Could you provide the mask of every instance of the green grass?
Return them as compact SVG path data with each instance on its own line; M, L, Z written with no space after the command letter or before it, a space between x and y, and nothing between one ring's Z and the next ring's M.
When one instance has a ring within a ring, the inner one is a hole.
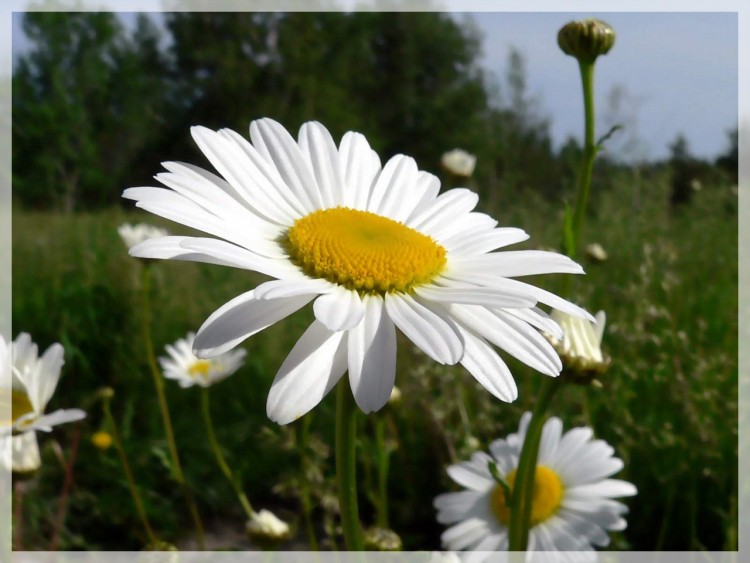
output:
M583 242L600 242L610 255L605 263L583 262L588 274L572 283L574 298L591 311L606 309L608 321L604 344L614 363L602 379L603 389L565 386L550 408L567 425L591 424L626 463L620 476L635 483L640 493L629 501L628 529L614 537L614 548L645 550L733 549L736 525L737 442L737 201L727 186L710 186L696 194L691 206L675 211L668 208L668 186L663 173L645 178L623 171L605 192L596 194ZM50 536L64 474L52 443L58 442L66 456L77 433L80 439L68 511L59 546L63 549L142 549L144 540L114 449L98 451L89 437L104 424L95 391L105 385L115 389L113 408L154 526L162 538L174 542L189 535L190 525L181 497L166 468L168 456L141 336L140 262L129 257L115 229L122 222L147 221L180 233L182 228L145 215L114 210L92 214L67 215L16 211L13 218L13 334L27 330L42 349L59 340L66 348L66 363L57 393L48 408L83 407L90 413L85 421L56 428L51 435L40 435L44 467L27 481L23 507L23 547L44 549ZM510 406L496 401L461 369L436 366L401 339L397 379L404 401L382 413L389 419L388 438L396 447L391 460L390 499L391 526L403 537L406 549L438 549L441 527L434 521L433 497L451 486L443 466L514 430L521 413L530 406L542 377L508 358L522 394ZM308 418L282 429L266 420L265 402L270 384L284 357L312 317L309 308L246 341L249 361L241 371L211 390L217 436L257 508L269 506L297 524L297 538L304 541L300 504L300 466L310 482L317 533L322 537L335 512L332 459L333 397L328 397ZM184 262L154 263L153 337L156 350L197 328L212 311L233 297L254 287L262 277L239 270ZM212 457L198 413L199 393L165 383L183 464L206 522L230 522L241 531L243 514ZM520 226L533 236L523 247L558 247L563 205L540 200L532 193L500 194L501 208L489 211L504 225ZM361 513L368 524L375 519L368 493L376 481L368 455L362 455ZM374 417L363 418L362 453L370 451ZM559 291L563 276L545 276L533 281ZM305 448L299 448L304 423L310 428Z

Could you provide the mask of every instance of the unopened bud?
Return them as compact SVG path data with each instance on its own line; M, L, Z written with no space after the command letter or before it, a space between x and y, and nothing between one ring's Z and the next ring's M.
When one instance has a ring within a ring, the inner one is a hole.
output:
M253 515L253 516L246 524L246 531L250 537L263 544L270 542L280 542L289 539L291 532L289 525L267 509L263 509Z
M365 531L364 541L365 549L372 551L401 551L403 547L401 538L392 530L378 527L371 527Z
M594 18L570 22L562 27L558 33L558 44L564 53L574 57L581 62L593 63L598 56L608 53L614 44L615 40L615 33L613 28L605 22Z
M92 444L96 447L101 450L105 450L109 448L112 444L113 440L112 436L106 431L97 431L92 435L91 440Z

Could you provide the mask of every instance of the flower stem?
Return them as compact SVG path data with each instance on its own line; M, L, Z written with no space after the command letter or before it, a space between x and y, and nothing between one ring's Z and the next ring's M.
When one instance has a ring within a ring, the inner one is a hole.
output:
M376 453L378 488L377 519L377 526L384 529L389 529L388 504L388 493L387 488L389 468L389 461L390 453L387 448L385 437L385 426L387 422L383 414L376 415L375 427L376 441Z
M231 484L248 518L252 519L256 514L251 505L248 498L235 478L231 469L222 453L214 431L210 410L210 402L209 387L201 388L201 401L202 413L212 451L221 470Z
M301 466L300 493L303 513L310 551L319 551L319 547L312 518L312 505L310 495L310 486L308 476L308 465L307 442L312 415L308 414L307 416L303 417L302 422L298 429L299 434L298 439L298 449L301 453Z
M346 546L349 551L364 551L363 535L359 518L356 476L356 419L357 411L353 396L348 384L347 378L342 378L338 385L337 394L336 427L336 448L335 452L339 501L342 525Z
M583 90L585 122L584 129L584 148L578 180L577 194L572 226L573 244L568 253L570 257L575 258L582 232L585 212L589 196L594 163L597 152L597 148L595 144L595 123L593 86L594 80L594 62L579 62L579 66Z
M112 416L108 397L102 400L103 406L103 410L107 424L111 431L112 438L123 468L128 486L136 508L139 517L144 528L149 544L154 545L158 542L149 521L140 496L122 441L117 425L113 416Z
M76 428L72 442L69 457L65 467L65 473L63 485L60 496L57 513L50 543L48 550L53 552L57 550L57 547L60 531L64 523L67 512L67 503L71 486L73 482L73 470L77 455L80 438L80 428Z
M185 498L188 509L193 521L197 537L197 543L200 550L205 548L204 532L202 522L192 495L187 485L180 462L164 388L162 377L157 365L152 341L151 328L150 294L151 288L152 273L150 264L144 263L142 278L143 304L143 333L147 359L156 390L158 402L162 416L171 462L172 475L179 484Z
M552 399L560 385L561 379L557 378L549 378L544 381L528 427L522 448L516 473L511 504L509 532L509 551L525 551L527 547L538 454L543 426L546 418L545 413Z

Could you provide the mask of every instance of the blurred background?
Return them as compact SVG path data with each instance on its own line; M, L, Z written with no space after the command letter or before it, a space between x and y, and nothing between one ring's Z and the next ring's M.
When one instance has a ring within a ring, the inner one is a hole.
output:
M161 536L184 548L191 530L177 486L169 481L168 458L140 333L139 262L129 257L115 229L123 222L150 222L180 235L188 230L137 211L119 196L127 186L153 185L162 160L179 160L211 168L190 139L189 126L230 127L246 135L250 120L265 116L279 120L293 133L307 120L320 120L338 140L349 129L363 133L384 161L397 152L415 157L421 168L441 176L445 188L463 184L480 193L479 209L532 235L523 248L559 248L564 205L572 203L581 147L582 103L576 62L556 48L557 29L580 14L308 13L25 13L13 14L13 336L27 330L42 349L58 341L67 349L62 381L49 408L87 408L88 418L42 437L43 467L27 479L15 549L44 549L56 523L57 499L74 450L74 476L66 517L59 532L61 549L138 550L145 544L116 455L91 444L92 433L105 428L94 393L105 384L116 389L113 404L149 512ZM621 477L637 484L627 530L615 536L612 548L646 550L737 549L737 25L736 14L666 14L599 14L619 33L614 49L597 62L598 136L621 124L597 161L584 243L603 247L582 258L588 275L574 284L574 299L591 311L607 310L604 347L614 360L599 389L568 387L551 408L567 425L591 424L626 463ZM397 382L404 398L381 413L389 422L391 527L401 535L406 549L438 549L441 527L435 522L431 499L451 486L442 468L514 430L543 377L507 358L522 391L512 406L495 401L460 368L439 367L407 346L401 346ZM330 397L312 414L285 428L266 420L265 399L276 370L312 316L308 310L246 341L248 366L212 390L218 436L255 505L272 508L295 525L298 533L285 549L307 547L299 515L304 491L312 484L316 536L330 549L337 541L332 449L333 401ZM247 272L191 263L155 264L153 337L157 351L199 326L214 309L262 279ZM247 549L241 509L212 458L201 424L195 418L198 394L166 382L183 462L216 549ZM361 500L364 521L372 522L373 460L367 459L374 417L362 418ZM459 147L478 157L472 177L459 179L440 167L442 153ZM555 291L561 280L541 279L534 282Z

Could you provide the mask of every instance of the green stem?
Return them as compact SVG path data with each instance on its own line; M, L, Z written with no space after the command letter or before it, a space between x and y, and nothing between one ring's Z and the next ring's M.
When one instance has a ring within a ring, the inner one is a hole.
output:
M389 528L388 505L388 494L387 487L389 467L389 454L385 439L385 428L386 420L383 415L376 414L375 428L376 438L376 454L378 477L378 488L377 521L378 527L385 529Z
M105 419L109 428L125 474L126 480L138 514L150 544L155 545L158 541L154 533L149 521L140 496L122 441L116 422L111 413L109 399L106 398L102 400Z
M339 382L337 392L336 429L336 462L339 502L342 525L346 546L349 551L364 551L363 535L359 518L356 479L356 420L357 408L346 377Z
M181 487L190 514L193 520L199 549L203 550L205 546L204 532L202 522L192 495L187 485L180 462L164 388L163 380L157 364L152 342L150 298L152 274L150 264L144 263L142 279L143 303L143 333L147 359L156 390L158 402L161 413L171 460L172 475Z
M519 460L519 464L516 471L511 504L509 532L509 551L525 551L527 547L536 472L537 459L542 430L546 419L545 414L548 406L560 385L561 378L547 378L542 385L538 400L529 423Z
M303 514L310 551L319 551L319 546L312 518L312 505L310 495L310 488L308 478L308 467L307 442L309 431L310 422L313 415L309 414L303 418L299 428L298 447L301 454L301 494L300 492Z
M248 518L252 519L256 514L251 505L248 498L235 478L233 473L222 452L214 431L210 410L210 398L209 387L201 388L201 409L210 445L220 469L232 486Z
M594 62L579 62L579 66L583 90L585 120L584 135L584 149L578 181L577 195L572 227L573 231L573 245L570 251L571 257L575 258L581 236L585 212L589 196L594 163L597 152L597 148L595 144L594 86Z

